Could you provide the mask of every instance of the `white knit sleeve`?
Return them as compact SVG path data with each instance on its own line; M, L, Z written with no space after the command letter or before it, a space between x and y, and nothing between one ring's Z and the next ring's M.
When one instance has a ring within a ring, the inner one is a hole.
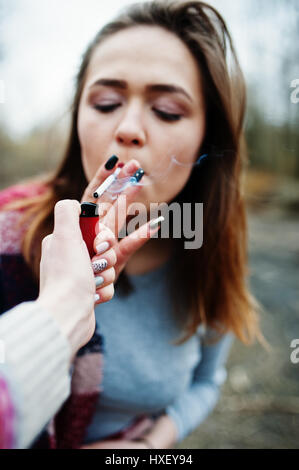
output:
M25 448L29 446L66 400L70 392L69 360L71 352L69 343L60 330L57 322L50 315L34 302L26 302L17 306L0 317L0 339L2 347L2 355L0 367L6 378L12 391L14 408L16 412L15 448Z

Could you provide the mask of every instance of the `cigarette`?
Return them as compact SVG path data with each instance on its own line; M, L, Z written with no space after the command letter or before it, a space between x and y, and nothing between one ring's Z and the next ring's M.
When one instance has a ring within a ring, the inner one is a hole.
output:
M93 194L93 195L94 198L98 198L102 196L104 193L112 184L117 178L117 177L121 170L121 168L117 168L113 174L107 177L104 181L96 190Z

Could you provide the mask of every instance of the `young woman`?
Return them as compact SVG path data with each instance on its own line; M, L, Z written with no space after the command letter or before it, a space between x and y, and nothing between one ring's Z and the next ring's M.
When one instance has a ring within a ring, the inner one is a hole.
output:
M63 163L52 178L21 190L28 196L35 190L35 195L17 204L28 216L24 232L21 260L38 276L41 240L53 229L53 207L59 199L72 198L82 201L97 202L92 195L102 180L116 168L117 158L106 161L113 154L125 165L119 176L133 175L140 167L145 172L140 185L125 191L129 201L140 202L149 214L151 203L178 203L183 210L183 203L203 203L203 245L198 249L185 249L185 237L153 238L146 243L141 242L138 251L126 249L132 242L121 238L115 248L118 257L115 268L117 274L116 291L113 299L96 307L96 316L105 345L102 391L96 402L83 439L83 447L105 448L170 447L183 439L207 417L218 400L220 387L226 377L225 364L234 335L245 343L263 339L258 326L257 304L247 289L247 263L246 218L241 183L242 170L246 160L243 138L243 122L245 106L245 90L243 78L227 27L218 12L207 4L197 1L162 1L132 5L97 34L84 55L77 79L77 85L72 112L71 130ZM18 301L35 293L29 288ZM194 165L203 154L207 155L201 165ZM11 192L1 197L12 201ZM103 220L108 226L111 222L109 217Z

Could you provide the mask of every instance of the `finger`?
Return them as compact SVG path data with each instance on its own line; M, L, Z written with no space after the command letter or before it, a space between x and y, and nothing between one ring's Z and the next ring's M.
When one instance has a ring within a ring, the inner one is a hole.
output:
M116 184L118 185L117 192L114 188L112 183L107 189L98 199L94 199L97 201L99 208L99 215L100 219L105 220L109 223L110 228L113 227L114 232L113 217L114 212L113 208L116 203L117 205L117 198L119 194L123 195L129 193L131 188L128 184L129 178L133 176L140 167L139 161L135 160L131 160L122 168L121 166L120 172L117 177ZM106 217L110 210L109 216L106 220ZM119 169L121 164L119 164L118 167ZM122 190L121 188L125 188Z
M112 205L116 199L118 194L126 192L126 189L122 190L121 188L126 186L129 178L134 175L140 167L140 163L136 160L132 159L124 165L124 164L120 162L117 167L119 171L116 181L117 181L118 190L113 190L113 183L107 189L98 199L99 204L102 203L108 202Z
M162 216L150 221L143 225L138 229L127 236L120 241L116 247L116 253L118 264L120 265L127 262L127 261L133 254L135 252L145 244L153 235L159 231L161 224L164 220L164 216Z
M53 235L58 236L64 238L77 238L82 240L82 236L79 224L79 217L81 212L81 208L79 202L75 200L61 200L56 203L54 210L54 228Z
M112 230L105 225L99 222L98 226L99 232L96 237L94 241L94 250L96 254L101 254L105 252L109 249L114 247L117 242L117 240Z
M121 170L118 176L118 179L125 178L129 176L131 176L140 168L140 164L138 160L134 159L132 159L126 163Z
M99 304L102 303L107 302L113 298L114 294L114 284L112 283L105 287L104 287L97 292L95 300L95 304Z
M115 270L112 266L112 268L106 270L96 275L95 280L96 290L98 294L98 290L103 288L110 284L114 283L115 279Z
M47 261L49 258L49 253L51 246L51 241L53 237L53 233L43 238L42 243L41 257L40 264L40 292L42 291L45 285L46 281L46 269Z
M111 210L111 214L115 216L115 232L117 237L122 228L125 224L128 216L129 215L132 215L132 207L129 214L128 212L132 203L137 202L136 199L137 195L141 190L143 186L137 185L135 186L131 186L128 188L120 195L115 204L113 210ZM108 212L103 221L109 225L111 223L110 218L110 213ZM134 214L134 207L133 212Z
M107 269L108 268L113 267L116 263L117 259L116 254L114 249L110 249L103 255L96 256L92 258L92 267L95 275Z
M85 190L81 201L91 202L95 202L96 200L93 195L96 190L103 182L103 181L115 171L116 165L118 162L118 157L115 155L111 156L106 162L101 165Z
M103 217L102 222L112 230L117 237L120 230L126 222L128 208L131 202L133 202L136 198L136 196L141 189L141 186L137 185L135 186L129 186L123 191L121 193L115 202L112 206L107 212L107 214ZM133 176L137 171L141 169L138 160L131 160L123 169L119 175L118 179L128 176Z

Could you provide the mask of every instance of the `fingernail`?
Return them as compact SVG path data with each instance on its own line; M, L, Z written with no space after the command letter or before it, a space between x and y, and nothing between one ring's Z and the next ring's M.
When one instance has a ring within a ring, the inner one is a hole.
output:
M166 219L162 216L159 217L155 219L150 222L150 228L152 229L156 228L156 227L161 225L161 223Z
M104 283L104 278L101 276L99 276L95 278L95 283L96 287L98 287Z
M105 165L105 169L107 170L110 170L114 168L118 160L118 157L115 155L114 155L110 157L107 161Z
M140 167L130 179L131 184L135 184L139 182L142 178L144 175L144 170L141 168Z
M136 178L137 182L139 182L142 178L144 174L144 170L141 168L140 168L135 172L136 173L132 176Z
M96 250L97 254L100 254L106 251L109 247L109 243L106 241L101 243L96 246Z
M99 294L95 294L94 299L95 303L96 302L100 300L100 298Z
M93 262L92 261L92 266L95 274L96 273L103 271L106 268L108 264L107 260L103 259L100 259L100 260Z

